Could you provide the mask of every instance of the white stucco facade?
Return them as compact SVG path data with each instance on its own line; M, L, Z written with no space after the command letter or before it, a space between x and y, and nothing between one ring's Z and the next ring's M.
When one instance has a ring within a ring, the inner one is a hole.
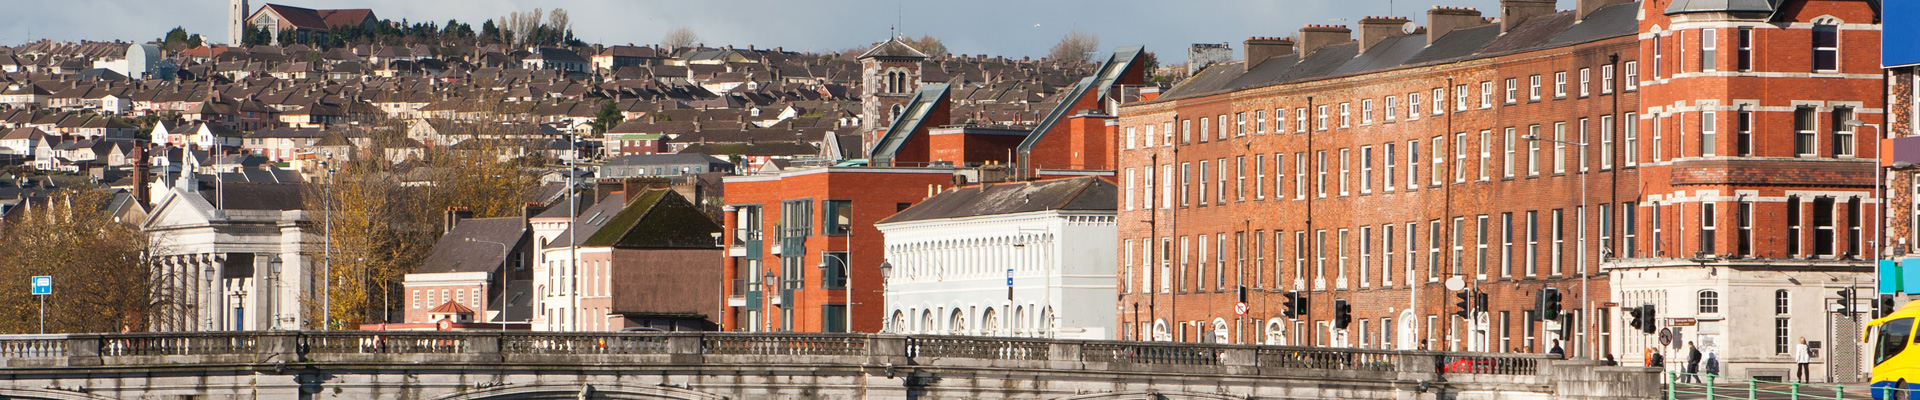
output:
M1697 264L1675 259L1630 259L1607 262L1604 267L1612 277L1612 301L1618 304L1610 318L1614 328L1610 346L1622 365L1644 365L1645 349L1652 347L1664 352L1668 370L1685 369L1688 341L1700 346L1702 352L1717 350L1721 374L1728 377L1794 379L1794 347L1801 339L1819 347L1809 366L1813 383L1831 379L1841 382L1859 381L1866 367L1867 346L1859 341L1860 327L1871 320L1873 279L1864 262L1833 260L1753 260ZM1628 325L1629 315L1625 309L1646 304L1655 305L1656 334L1644 334ZM1839 290L1856 287L1851 316L1834 312L1839 305ZM1660 346L1660 330L1678 331L1669 345ZM1675 321L1691 320L1692 326L1676 326Z
M168 332L302 329L308 324L302 306L319 293L317 270L323 250L318 233L309 231L310 215L300 210L261 210L221 209L198 193L184 189L193 185L179 185L168 191L142 226L152 241L151 257L156 264L156 284L172 301L154 322L153 330Z
M887 331L895 333L1098 339L1112 339L1115 320L1116 278L1115 273L1117 228L1114 211L1051 211L1046 211L876 224L884 234L887 261L892 267L886 282Z

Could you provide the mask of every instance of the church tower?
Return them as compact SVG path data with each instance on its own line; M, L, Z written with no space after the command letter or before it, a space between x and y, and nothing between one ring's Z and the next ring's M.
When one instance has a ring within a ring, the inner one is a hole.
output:
M230 0L229 37L228 46L239 46L243 44L244 40L246 19L249 15L250 9L247 0Z
M880 136L877 132L888 128L893 122L895 117L903 111L921 84L921 62L928 58L926 54L913 48L897 38L891 38L857 57L862 66L862 121L863 153L871 149Z

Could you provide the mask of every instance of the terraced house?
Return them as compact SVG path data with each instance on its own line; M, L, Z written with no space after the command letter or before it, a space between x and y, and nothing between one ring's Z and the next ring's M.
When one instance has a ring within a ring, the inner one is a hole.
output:
M1827 344L1814 369L1850 380L1862 350L1843 332L1858 332L1848 314L1827 312L1854 278L1867 282L1877 200L1872 185L1876 141L1856 137L1856 127L1879 124L1883 106L1877 60L1880 12L1874 2L1831 0L1716 1L1700 0L1579 0L1574 11L1555 11L1553 1L1504 0L1496 17L1461 8L1431 8L1424 28L1398 16L1361 18L1357 27L1309 25L1290 38L1253 37L1242 43L1246 60L1212 65L1158 98L1120 108L1120 338L1132 339L1448 350L1545 352L1559 341L1571 356L1640 361L1646 351L1681 352L1688 341L1719 348L1727 376L1787 376L1794 339ZM1673 346L1660 347L1653 332L1677 335Z

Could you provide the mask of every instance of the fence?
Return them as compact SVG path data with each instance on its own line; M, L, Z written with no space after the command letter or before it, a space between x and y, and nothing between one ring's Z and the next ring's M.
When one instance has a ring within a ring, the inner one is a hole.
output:
M1914 390L1887 385L1880 387L1865 385L1821 384L1807 384L1795 382L1775 382L1723 377L1711 374L1692 374L1677 372L1667 372L1662 374L1667 400L1690 399L1757 399L1762 398L1800 400L1893 399L1913 400Z

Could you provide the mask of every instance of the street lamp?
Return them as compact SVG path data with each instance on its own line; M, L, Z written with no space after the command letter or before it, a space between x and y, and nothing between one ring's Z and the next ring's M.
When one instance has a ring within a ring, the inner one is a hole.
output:
M852 332L851 327L852 318L851 305L853 305L852 296L853 290L851 282L850 247L850 234L849 236L847 253L835 254L828 252L822 252L822 257L818 266L822 272L822 276L826 276L831 266L828 262L828 256L837 259L841 264L841 270L842 288L845 295L845 304L843 308L844 320L843 332Z
M502 257L501 268L499 273L501 285L499 287L502 299L502 304L497 304L500 308L500 328L503 333L506 329L507 315L508 308L506 303L509 297L506 274L509 272L508 258L509 254L509 246L505 243L473 238L466 238L466 242L475 242L496 244L502 247Z
M1579 217L1584 221L1589 210L1588 205L1588 177L1591 172L1586 170L1586 160L1589 143L1543 138L1533 134L1520 137L1529 141L1542 141L1579 147L1582 161L1581 167L1580 213ZM1580 269L1581 297L1581 314L1591 314L1591 304L1588 293L1588 283L1591 275L1583 265ZM1584 347L1589 351L1595 347L1592 342L1594 335L1587 335L1588 342ZM1581 238L1587 237L1586 226L1581 226ZM1583 247L1587 246L1586 241L1582 239ZM1580 259L1585 260L1586 254L1582 254ZM1593 318L1587 318L1588 324Z
M1874 255L1874 261L1875 277L1879 276L1880 260L1883 255L1880 249L1883 245L1886 238L1884 231L1886 218L1885 213L1887 207L1884 197L1884 180L1883 175L1886 165L1882 163L1882 149L1876 146L1875 150L1874 187L1874 197L1876 201L1876 238L1873 242L1874 249L1870 253ZM1877 144L1883 135L1883 131L1878 124L1870 124L1856 118L1843 121L1842 125L1850 128L1871 127L1875 130L1875 143ZM1876 292L1878 289L1878 284L1876 284Z
M271 329L276 330L281 329L280 310L278 309L279 287L280 278L279 276L283 261L279 255L275 255L268 263L268 267L269 273L267 277L269 281L267 293L265 295L268 299L269 316L272 322Z
M209 264L203 270L203 277L207 283L206 288L206 295L207 307L205 311L206 330L211 331L215 330L214 319L214 315L220 308L218 304L221 297L213 287L218 271L213 265Z
M772 331L771 297L775 284L776 275L768 269L763 276L762 285L766 286L761 299L762 311L761 321L764 327L764 331Z
M334 183L333 179L338 166L331 164L334 155L327 153L325 161L321 161L321 165L327 172L328 183L323 186L325 197L325 225L324 229L325 237L323 264L324 264L323 295L323 325L322 330L331 330L331 304L330 300L331 290L331 207L333 199L331 193L331 188Z
M891 280L891 273L893 269L893 265L889 262L884 262L878 267L882 278L883 310L883 314L887 313L884 307L886 303L885 299L888 294L888 285ZM883 315L884 320L883 329L887 333L895 333L898 328L894 323L892 317L888 315Z
M1042 305L1041 309L1054 310L1053 315L1056 319L1059 311L1051 302L1052 281L1054 272L1048 267L1052 264L1042 258L1040 271L1043 275L1042 298ZM1016 230L1016 234L1012 246L1018 249L1024 249L1027 245L1028 236L1035 237L1042 241L1051 241L1051 237L1043 235L1050 231L1043 228L1021 228ZM1008 273L1009 284L1008 289L1008 309L1002 311L1008 315L1013 315L1011 308L1015 299L1011 282L1013 268L1009 268ZM1054 332L1047 327L1056 325L1047 323L1048 315L1038 315L1040 320L1035 328L1046 331L1047 337L1052 337ZM1020 257L1022 261L1033 261L1033 256ZM1037 315L1040 310L1034 310ZM1040 256L1044 258L1044 253Z

